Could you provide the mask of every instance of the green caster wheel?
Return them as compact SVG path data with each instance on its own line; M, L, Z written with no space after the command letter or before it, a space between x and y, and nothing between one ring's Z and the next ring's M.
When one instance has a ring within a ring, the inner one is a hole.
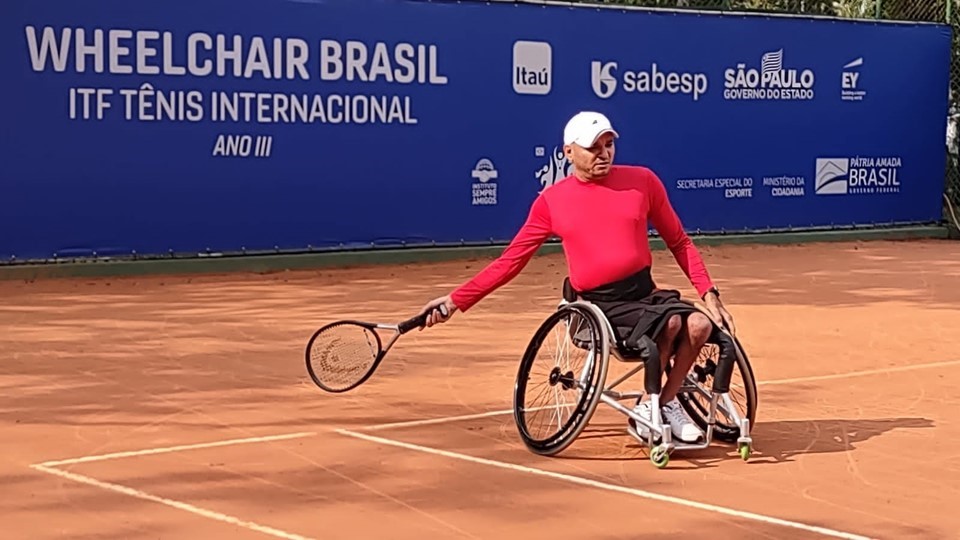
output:
M746 444L741 444L738 449L740 457L745 461L747 461L751 454L751 450L750 445Z
M662 468L666 467L669 461L669 454L665 448L661 447L656 447L651 451L650 458L651 462L658 468L662 469Z

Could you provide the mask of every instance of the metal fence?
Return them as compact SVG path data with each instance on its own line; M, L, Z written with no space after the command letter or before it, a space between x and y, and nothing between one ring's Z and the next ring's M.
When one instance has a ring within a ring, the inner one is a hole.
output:
M948 129L945 135L945 147L947 161L944 196L944 220L952 229L955 236L960 237L960 35L960 0L571 0L575 3L682 9L705 9L727 11L773 12L848 18L902 21L947 22L953 27L953 51L951 65Z

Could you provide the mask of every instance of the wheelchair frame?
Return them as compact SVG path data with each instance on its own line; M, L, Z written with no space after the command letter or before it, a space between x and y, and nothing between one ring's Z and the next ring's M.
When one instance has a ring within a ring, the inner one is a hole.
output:
M567 291L557 309L540 327L529 343L518 372L514 394L514 415L520 435L528 449L540 455L556 455L573 443L586 426L601 401L646 428L650 435L648 440L631 428L627 432L647 446L651 462L659 468L665 468L673 451L706 449L716 439L737 444L738 452L742 460L748 460L754 446L750 430L756 411L756 386L749 362L738 341L724 329L715 324L707 345L717 345L720 351L711 389L704 387L698 379L706 376L691 369L677 395L686 411L705 432L703 442L689 443L674 439L670 424L662 421L660 407L663 374L658 347L649 337L643 336L639 350L626 350L622 339L600 308L581 298L567 298ZM570 371L564 375L556 365L549 379L550 385L562 384L565 389L578 388L581 392L577 410L557 434L543 442L535 440L526 430L524 397L529 369L547 331L568 313L591 319L586 330L599 335L581 336L582 331L574 335L568 327L565 334L577 347L591 352L579 377L575 379ZM729 394L730 381L734 367L739 368L748 391L746 418L739 413ZM639 364L607 386L606 379L610 353L623 362ZM650 397L652 418L647 420L619 402L628 399L641 400L645 392ZM644 392L620 392L614 389L644 369ZM736 427L716 438L717 410L722 409ZM706 418L698 411L692 410L692 392L700 393L710 400ZM689 305L705 313L701 306L685 300ZM590 384L593 374L597 374L595 383Z

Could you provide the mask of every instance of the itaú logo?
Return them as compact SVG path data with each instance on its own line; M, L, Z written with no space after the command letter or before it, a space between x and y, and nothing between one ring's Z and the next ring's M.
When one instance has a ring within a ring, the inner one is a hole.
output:
M594 93L599 97L604 99L608 98L615 92L617 85L614 75L614 71L618 65L616 62L609 62L593 61L591 65L591 82Z

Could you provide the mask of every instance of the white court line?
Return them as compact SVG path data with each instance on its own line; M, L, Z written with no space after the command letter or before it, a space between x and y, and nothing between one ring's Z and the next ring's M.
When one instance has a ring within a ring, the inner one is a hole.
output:
M314 431L287 434L226 440L204 443L155 448L81 457L47 462L31 465L33 469L88 485L169 506L208 518L287 540L311 540L309 538L202 508L183 502L154 495L122 485L102 481L86 476L58 469L57 466L108 460L129 457L141 456L234 445L295 439L315 435Z
M850 378L872 375L902 372L923 369L952 366L960 364L960 360L949 361L884 368L836 374L816 376L810 376L786 379L782 379L767 381L758 381L756 385L760 386L777 385L798 383Z
M77 482L137 498L158 503L182 510L208 518L227 523L246 529L262 533L287 540L311 540L310 538L269 527L210 510L205 509L186 503L154 495L122 485L105 482L74 473L61 470L41 464L37 464L30 467L40 471L65 478Z
M757 382L757 386L768 386L850 378L873 375L960 365L960 360L949 361L884 368L827 375L770 380ZM505 415L514 413L514 409L505 409L473 414L396 422L372 425L364 427L361 431L372 431L446 423Z
M592 480L576 476L503 462L417 445L343 429L334 430L343 435L383 444L474 463L546 477L581 485L694 508L719 514L817 533L822 535L850 540L870 540L868 537L763 515L684 499Z
M417 420L405 421L372 425L361 428L364 431L371 431L393 429L404 427L418 426L434 424L445 423L483 418L513 413L514 409L507 409L505 410L489 411L481 413ZM532 411L560 407L560 405L549 406L526 409Z
M196 449L209 448L242 444L267 442L300 438L315 435L315 432L302 432L289 434L248 438L227 440L213 442L157 448L88 456L45 462L37 465L47 468L71 464L83 463L130 457L176 452Z

